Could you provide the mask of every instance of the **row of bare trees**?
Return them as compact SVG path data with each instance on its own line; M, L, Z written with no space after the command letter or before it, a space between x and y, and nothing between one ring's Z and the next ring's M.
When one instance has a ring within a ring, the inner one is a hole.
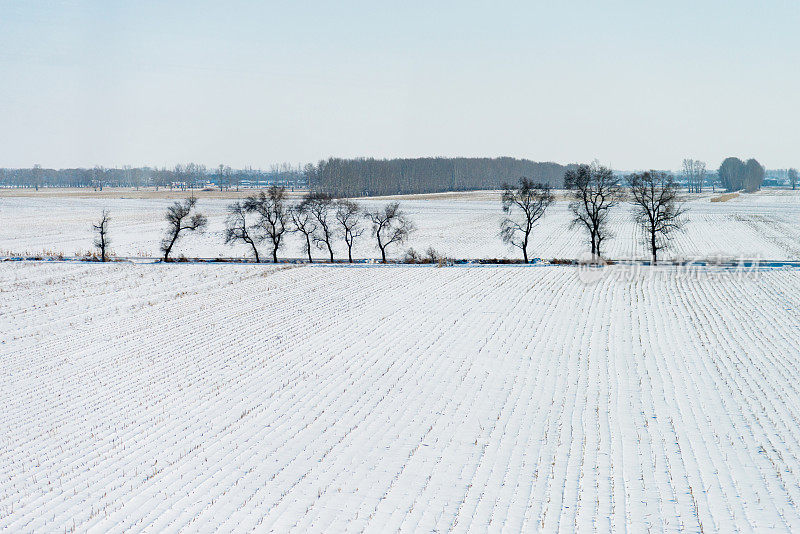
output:
M706 163L702 161L689 158L685 158L682 163L682 171L687 183L688 193L702 193L702 188L706 181L707 172L706 167ZM713 189L713 180L711 183Z
M401 209L399 203L394 202L372 210L365 210L357 203L348 199L335 199L328 194L317 192L308 193L299 203L289 206L284 189L274 186L266 194L262 192L257 196L249 196L242 202L236 202L229 206L225 238L226 243L244 242L251 247L255 261L259 262L258 244L268 242L273 262L278 262L278 252L284 244L284 235L288 232L296 232L302 236L305 252L309 262L313 262L312 247L326 251L330 261L334 262L334 241L342 237L347 249L348 261L353 262L352 250L356 241L366 230L364 222L371 223L372 234L381 253L381 260L386 263L387 247L404 242L415 226Z
M278 253L285 243L285 234L295 232L301 235L308 261L313 262L312 247L326 251L330 261L334 263L334 241L340 238L345 242L349 262L353 261L352 251L355 243L370 226L383 262L387 262L387 248L405 241L415 227L396 201L371 210L364 209L352 199L335 199L326 193L310 192L298 202L290 204L284 188L273 186L267 190L228 205L225 235L225 244L243 243L251 249L255 262L261 262L260 245L267 243L273 263L278 261ZM602 244L613 235L609 224L612 210L622 202L628 200L632 201L635 221L642 231L653 262L657 263L658 253L668 247L672 233L683 228L685 210L678 193L678 186L671 174L655 171L631 174L627 179L627 191L620 178L608 168L597 164L578 166L564 174L564 186L570 201L571 227L585 230L593 260L601 258ZM504 242L521 250L526 264L533 230L555 198L550 185L521 178L517 186L505 185L501 199L503 212L507 215L501 222L500 235ZM178 240L188 233L205 231L208 219L196 210L197 199L192 197L168 207L165 218L169 226L160 247L165 262L170 260L170 254ZM109 213L104 209L100 221L93 226L96 236L95 243L102 261L106 261L110 241L108 235Z
M404 242L414 229L414 225L396 201L368 211L350 199L336 199L324 193L310 192L299 202L290 205L284 188L272 185L267 192L249 196L228 206L224 239L226 244L243 243L251 249L255 262L262 262L258 247L267 242L273 262L278 262L278 252L284 246L286 234L294 232L302 235L305 253L309 262L313 262L312 247L325 250L331 262L335 262L334 243L341 237L346 245L349 262L353 262L353 248L356 240L363 235L369 224L384 264L387 259L387 250L390 246ZM206 231L208 219L196 209L197 199L192 197L168 207L165 216L167 231L160 244L163 261L168 262L176 243L187 234ZM100 220L92 226L96 236L95 243L101 261L107 261L110 244L109 231L110 213L104 209Z
M572 217L570 226L581 228L586 232L593 260L601 258L602 244L613 235L609 227L611 211L621 202L630 199L634 207L634 220L642 231L653 262L657 262L658 252L668 248L672 232L683 228L685 210L678 193L678 186L671 174L655 171L631 174L627 179L628 191L624 187L622 181L608 168L597 164L582 165L565 173L564 186L570 199L569 208ZM523 177L515 187L505 185L502 196L502 207L507 216L501 222L501 238L508 244L521 249L524 261L528 263L528 249L532 230L555 198L548 184L534 183Z

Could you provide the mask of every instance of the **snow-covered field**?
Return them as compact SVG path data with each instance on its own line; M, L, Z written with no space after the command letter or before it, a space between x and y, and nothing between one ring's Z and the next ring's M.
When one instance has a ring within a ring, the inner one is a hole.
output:
M90 225L105 207L112 211L112 248L120 256L159 256L158 246L164 231L163 212L172 201L164 199L120 199L33 197L0 197L0 255L52 252L72 255L90 250L93 238ZM687 230L676 237L673 249L663 257L696 258L715 256L758 258L773 260L800 260L800 191L766 191L725 202L711 203L711 194L690 201ZM461 199L439 199L434 195L425 200L403 200L402 203L418 228L407 245L393 250L395 258L410 246L423 253L430 245L440 253L459 258L519 258L519 252L504 245L499 238L499 222L502 216L499 200L489 201L485 192L457 196ZM532 257L551 258L576 258L586 251L585 238L579 229L568 229L569 217L566 202L560 201L554 204L533 235L531 249ZM209 216L209 231L203 236L189 236L178 245L177 255L184 254L189 257L216 257L247 256L246 247L231 247L223 243L225 207L231 200L204 199L199 202L200 211ZM627 208L619 208L613 222L615 237L605 245L604 255L613 259L642 259L648 257ZM365 234L356 243L355 256L361 258L379 257L369 234ZM298 236L290 236L281 257L303 257ZM344 257L344 244L338 239L338 255ZM385 201L371 200L363 204L373 206ZM315 255L321 259L326 255L317 250Z
M606 276L594 285L582 285L573 266L307 266L112 264L3 262L0 269L0 528L13 532L232 531L500 531L646 531L735 532L800 530L800 270L774 269L741 276L715 267L685 274L672 267L646 268L630 278ZM785 256L797 248L797 224L760 222L766 216L785 221L799 208L793 198L784 209L756 202L705 206L693 216L708 229L682 241L685 250L710 244ZM487 205L449 209L446 223L437 204L419 204L412 207L427 237L458 234L454 250L484 256L456 226L468 220L478 226L492 256L495 208ZM64 229L80 228L99 205L80 203L62 210L52 205L51 223L18 242L47 249L54 238L67 250L84 246L54 221L65 215ZM158 237L159 209L143 221L138 204L117 203L118 246L135 246L126 236ZM553 256L570 255L577 238L555 235L541 247ZM749 232L742 238L720 227L723 220ZM617 254L634 250L630 236L614 245ZM27 209L6 201L3 208L24 217ZM213 239L201 245L215 253Z

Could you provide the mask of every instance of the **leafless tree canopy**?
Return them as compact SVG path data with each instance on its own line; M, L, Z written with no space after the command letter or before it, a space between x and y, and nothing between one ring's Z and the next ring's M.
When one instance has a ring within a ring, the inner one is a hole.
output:
M682 167L684 176L687 181L689 193L702 193L702 188L706 179L706 163L701 161L687 158L683 160Z
M243 204L237 201L227 207L228 215L226 222L225 241L226 244L241 242L248 244L251 248L256 262L259 263L260 259L257 246L258 236L255 232L253 226L248 224L247 217L248 213Z
M685 223L683 217L685 210L681 203L678 193L678 187L671 175L662 172L650 171L629 176L628 180L635 209L635 220L645 234L647 244L650 249L653 265L657 262L658 252L667 248L673 231L681 229Z
M335 207L333 198L329 194L317 192L313 192L308 194L304 200L307 205L307 209L315 221L317 227L315 232L312 235L312 239L318 248L327 248L330 257L330 261L334 262L334 255L332 247L332 241L335 235L334 218Z
M260 239L264 240L269 239L272 246L272 261L277 263L277 253L283 244L283 237L287 229L287 224L289 216L285 200L285 188L272 185L266 195L262 192L257 196L248 196L243 203L244 210L258 214L259 218L257 225L261 232Z
M797 169L791 167L788 171L788 175L789 181L793 190L797 188L796 187L798 182L798 173Z
M184 203L176 202L166 210L165 220L169 223L166 235L161 243L161 250L164 254L164 262L169 261L169 254L176 243L183 233L196 231L200 232L204 231L207 225L207 218L201 214L195 212L196 198L192 197L184 200Z
M722 163L718 171L718 175L720 180L728 191L738 191L743 189L750 193L759 190L763 183L765 175L765 169L759 162L752 158L744 162L738 158L734 157L728 157Z
M528 251L529 239L532 229L544 214L548 206L552 203L554 198L549 185L534 183L524 177L520 179L518 187L512 187L506 184L503 186L502 201L502 209L508 216L501 221L501 236L504 242L521 249L526 264L528 260Z
M229 190L231 186L234 182L233 178L234 174L230 166L220 164L217 169L215 175L215 179L220 190Z
M362 214L360 206L356 202L347 199L343 199L336 202L336 211L335 215L336 219L340 225L344 239L348 248L348 261L352 264L352 251L354 240L363 234L364 230L360 223Z
M289 212L293 226L293 230L302 234L304 238L304 250L308 257L309 263L314 262L311 253L313 237L317 230L316 218L311 214L309 201L305 199L290 209Z
M398 202L392 202L383 207L368 212L364 215L372 222L372 231L373 235L377 240L378 247L381 252L382 261L386 264L386 248L393 243L401 243L405 241L410 233L414 230L414 225L401 210Z
M110 219L110 214L108 210L104 209L101 214L101 218L97 223L92 225L96 236L94 242L94 246L100 251L101 261L104 262L107 260L107 255L110 243L108 231L108 227Z
M589 237L592 256L598 258L601 254L601 243L612 235L608 228L611 209L615 207L624 196L619 180L609 168L596 164L590 165L580 165L575 171L566 171L564 179L564 184L566 189L570 190L572 200L568 206L573 215L571 226L585 228Z

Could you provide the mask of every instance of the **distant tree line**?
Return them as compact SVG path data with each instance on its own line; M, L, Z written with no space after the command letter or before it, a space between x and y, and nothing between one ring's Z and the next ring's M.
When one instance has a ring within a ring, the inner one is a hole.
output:
M144 187L190 189L198 189L211 182L222 190L237 189L244 187L265 187L273 184L290 188L303 188L307 186L306 174L301 166L292 166L288 164L274 165L268 170L247 168L243 169L233 169L229 166L221 165L215 168L208 168L201 164L189 163L169 167L136 167L126 166L115 168L96 166L92 168L51 169L36 165L31 168L10 169L0 167L0 187L21 187L37 189L44 187L59 187L92 188L101 190L105 187Z
M0 187L69 187L102 189L106 187L148 187L190 190L213 186L222 190L263 188L274 185L291 189L311 189L337 198L490 189L497 189L523 175L532 183L547 184L554 188L561 187L564 173L576 170L578 166L505 157L495 158L410 158L388 159L358 158L352 159L332 158L304 166L284 164L274 165L268 170L248 168L235 169L223 164L213 168L193 163L158 168L125 166L112 168L97 166L90 168L50 169L36 165L31 168L16 169L0 168ZM729 156L717 171L707 170L705 162L684 158L678 178L684 182L689 192L701 193L706 185L713 187L718 181L729 191L756 191L764 184L765 170L754 158L745 161ZM779 171L790 185L795 189L798 181L796 169Z
M727 157L717 170L707 170L705 162L693 159L684 159L679 177L686 186L689 193L702 193L704 187L709 186L714 190L718 182L729 192L743 190L749 192L755 192L765 185L777 186L782 184L787 184L796 190L798 179L798 174L795 168L766 170L758 161L752 158L745 161L735 157Z
M503 157L499 158L468 158L352 159L333 158L304 166L276 165L268 170L234 169L226 165L210 168L200 164L191 163L169 167L130 167L109 168L100 166L89 168L51 169L39 166L17 169L0 168L0 187L68 187L101 189L105 187L142 187L196 189L211 183L223 190L237 189L245 187L277 185L289 188L310 188L335 197L349 197L489 189L495 189L519 176L526 176L535 181L558 187L565 171L576 166L535 162L530 160Z
M504 183L516 180L520 176L527 176L532 182L548 184L554 187L560 186L565 172L576 166L506 157L494 158L419 158L385 159L362 158L352 159L331 158L316 165L307 165L305 170L311 184L316 189L336 197L350 197L490 189L499 189Z

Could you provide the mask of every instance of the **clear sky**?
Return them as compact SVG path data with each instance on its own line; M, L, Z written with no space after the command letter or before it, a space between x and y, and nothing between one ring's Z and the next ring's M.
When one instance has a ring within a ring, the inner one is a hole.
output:
M740 0L458 2L240 1L62 1L0 0L0 166L170 165L189 162L261 167L280 162L301 163L332 156L513 156L565 163L598 160L619 169L678 168L683 157L700 158L715 168L725 156L756 157L770 169L800 165L800 2Z

